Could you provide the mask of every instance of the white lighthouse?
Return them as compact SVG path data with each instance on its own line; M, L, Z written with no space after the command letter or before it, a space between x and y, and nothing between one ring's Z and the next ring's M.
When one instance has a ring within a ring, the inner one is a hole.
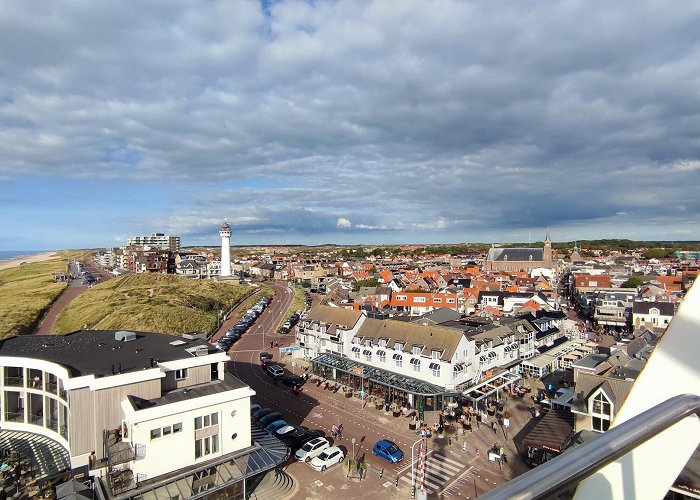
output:
M230 277L231 275L230 241L231 233L231 227L227 221L227 219L225 219L223 224L220 229L219 234L221 238L221 256L220 277Z

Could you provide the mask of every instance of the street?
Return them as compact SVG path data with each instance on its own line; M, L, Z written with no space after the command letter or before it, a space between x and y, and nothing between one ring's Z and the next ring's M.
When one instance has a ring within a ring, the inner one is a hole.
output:
M347 461L324 472L313 471L307 464L293 462L285 470L299 484L298 498L318 498L343 491L343 498L359 498L369 494L403 498L411 495L411 447L420 437L407 428L411 418L393 416L357 398L348 398L309 381L298 396L292 395L290 388L281 383L275 383L259 365L259 353L264 350L274 355L273 361L292 373L301 374L306 362L292 359L290 354L279 355L279 348L270 348L270 342L278 342L280 347L294 345L293 333L284 335L275 333L293 297L293 291L284 283L269 283L277 292L271 303L229 352L231 362L228 369L257 392L251 402L281 412L290 425L302 425L322 432L348 456L352 456L354 439L354 453L368 464L365 480L347 478ZM514 474L522 473L525 469L518 461L512 440L506 440L500 429L497 436L490 428L484 426L465 435L460 432L429 439L425 475L425 486L431 498L450 497L472 498L506 481ZM372 447L379 439L390 439L404 451L404 461L394 464L372 454ZM520 401L509 406L513 414L510 432L515 433L531 419L526 405ZM510 465L487 461L487 450L495 441L504 443L512 459ZM212 341L219 338L236 320L229 317ZM343 430L341 437L334 440L330 439L331 427L341 425Z

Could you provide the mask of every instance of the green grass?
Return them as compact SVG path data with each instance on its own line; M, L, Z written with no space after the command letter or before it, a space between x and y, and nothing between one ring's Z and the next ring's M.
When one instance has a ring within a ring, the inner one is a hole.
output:
M78 254L74 252L60 252L54 258L41 262L24 264L20 266L0 271L0 339L33 332L42 316L58 298L68 284L54 282L53 273L67 271L67 261Z
M294 298L288 309L284 317L284 322L288 319L297 311L302 311L306 308L305 293L302 287L294 286Z
M201 332L210 333L216 327L220 311L227 311L251 292L251 288L226 282L196 280L170 275L141 274L118 277L95 286L77 298L58 316L54 330L58 333L67 333L81 329L123 329L178 334L190 332Z

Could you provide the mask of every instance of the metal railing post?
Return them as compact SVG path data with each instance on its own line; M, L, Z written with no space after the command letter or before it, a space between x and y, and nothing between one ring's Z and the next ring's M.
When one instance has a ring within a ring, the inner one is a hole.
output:
M693 415L700 418L700 396L687 394L673 397L610 429L603 434L553 459L483 495L482 499L493 500L507 498L512 500L549 498L575 486L584 479L590 476L603 467L623 456L635 448L687 417Z

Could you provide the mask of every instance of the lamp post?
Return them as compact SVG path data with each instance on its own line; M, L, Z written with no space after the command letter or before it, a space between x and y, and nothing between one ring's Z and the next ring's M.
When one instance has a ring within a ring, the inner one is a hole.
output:
M415 492L416 479L415 476L415 459L414 450L415 446L420 444L424 439L425 438L422 438L418 440L411 446L411 475L412 487Z
M355 447L356 439L354 436L351 440L351 441L353 448L353 459L357 458L356 457L355 452Z

